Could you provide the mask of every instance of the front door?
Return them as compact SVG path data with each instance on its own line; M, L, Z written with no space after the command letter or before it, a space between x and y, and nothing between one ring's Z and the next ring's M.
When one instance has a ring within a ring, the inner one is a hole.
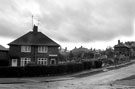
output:
M17 67L17 59L12 59L12 67Z
M56 59L55 58L51 58L50 64L56 64Z

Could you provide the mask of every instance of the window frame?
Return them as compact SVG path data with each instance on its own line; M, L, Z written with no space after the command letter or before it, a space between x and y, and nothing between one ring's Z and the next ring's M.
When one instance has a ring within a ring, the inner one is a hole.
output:
M48 47L46 46L38 46L38 53L47 53L48 51Z
M20 59L20 66L24 66L28 64L30 61L31 63L31 58L23 57Z
M27 45L22 45L21 48L21 52L31 52L31 46Z
M42 65L48 65L48 58L37 58L37 64Z

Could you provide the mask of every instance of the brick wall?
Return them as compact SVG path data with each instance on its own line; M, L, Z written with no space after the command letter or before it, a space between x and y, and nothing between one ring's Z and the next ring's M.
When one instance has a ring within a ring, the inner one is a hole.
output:
M27 57L31 58L31 61L36 62L36 59L39 58L48 58L49 61L50 61L49 53L50 54L58 54L58 47L54 47L50 46L48 48L48 52L46 53L38 53L38 46L31 46L31 52L21 52L21 46L16 45L14 46L10 46L9 53L10 59L15 58L17 58L18 59L18 65L20 65L20 61L19 60L21 57ZM58 58L56 58L56 63L58 63ZM50 62L47 63L49 64ZM10 61L11 63L11 60Z
M1 51L0 49L0 60L8 60L8 51Z

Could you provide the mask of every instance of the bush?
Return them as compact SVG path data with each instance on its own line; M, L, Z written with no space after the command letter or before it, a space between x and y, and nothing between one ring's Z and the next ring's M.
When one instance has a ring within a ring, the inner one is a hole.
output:
M82 62L83 64L84 70L87 70L92 68L92 61L86 61Z
M9 61L7 60L0 60L0 65L1 67L5 66L9 66Z
M24 74L23 68L21 67L1 67L0 70L0 77L22 77Z
M102 66L102 61L97 60L95 61L94 62L93 68L101 68Z
M38 66L40 65L36 66L32 66L20 67L0 67L0 77L33 77L37 76L35 77L43 76L56 75L70 73L74 73L79 72L83 70L87 70L93 68L93 67L98 68L100 68L102 64L102 62L100 61L94 61L94 66L92 62L93 61L88 61L90 62L75 63L62 64L58 65L40 66L42 65Z
M62 65L58 65L57 68L57 73L59 74L63 74L64 73L65 74L67 70L67 65L65 64L60 64Z

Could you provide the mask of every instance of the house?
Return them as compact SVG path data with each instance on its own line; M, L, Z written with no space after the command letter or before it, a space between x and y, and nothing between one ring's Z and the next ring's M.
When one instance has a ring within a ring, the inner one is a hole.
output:
M135 42L133 41L129 41L124 43L129 46L130 46L131 50L130 49L131 53L130 56L131 58L135 58Z
M8 58L8 49L7 49L1 45L0 46L0 66L8 66L9 65Z
M83 59L90 59L94 58L95 51L94 53L94 51L90 51L88 52L84 52L82 56L83 56Z
M10 65L14 67L19 66L25 66L31 63L33 64L42 65L50 65L57 64L58 62L58 49L60 45L58 44L48 37L41 32L38 31L38 26L33 25L35 26L33 26L33 31L31 31L22 36L8 44L10 46L9 51Z
M130 54L130 46L124 43L120 42L120 40L118 40L118 44L114 46L114 50L117 54L122 55L129 56Z

